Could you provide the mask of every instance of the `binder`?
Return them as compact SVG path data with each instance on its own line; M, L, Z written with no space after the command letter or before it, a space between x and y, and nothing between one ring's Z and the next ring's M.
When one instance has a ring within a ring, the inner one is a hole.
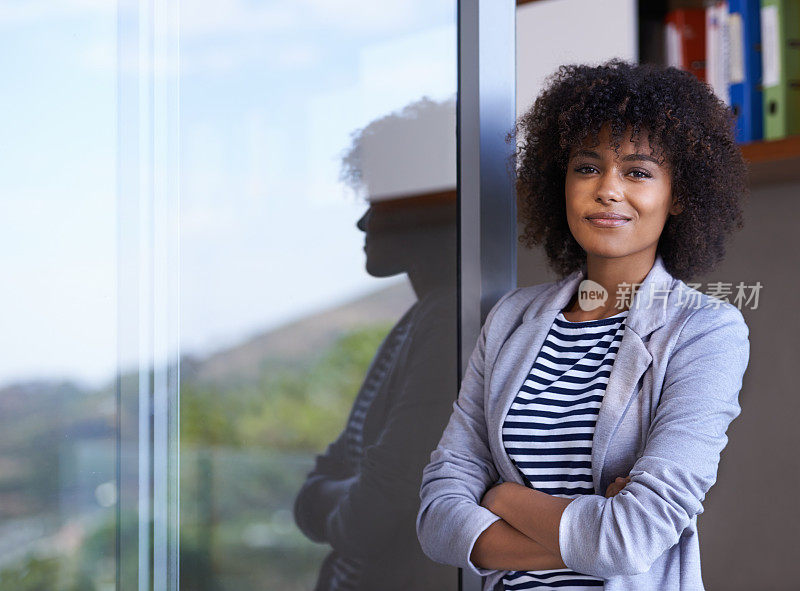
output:
M686 70L692 73L700 80L706 81L705 46L705 8L679 8L667 12L664 21L665 25L667 65Z
M742 143L763 139L763 125L764 117L763 110L761 37L760 0L729 0L728 30L729 48L729 89L732 109L736 119L736 141Z
M762 50L763 106L764 139L778 139L791 135L800 133L800 0L761 0L760 7Z
M707 81L719 98L729 106L731 103L729 88L729 73L728 2L724 0L718 0L706 7L706 73Z

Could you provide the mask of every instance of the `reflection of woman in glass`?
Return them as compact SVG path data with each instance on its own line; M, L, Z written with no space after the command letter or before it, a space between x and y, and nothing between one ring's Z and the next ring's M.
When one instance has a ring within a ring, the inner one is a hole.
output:
M430 560L421 550L415 531L421 474L451 412L457 385L456 336L456 213L454 193L434 193L418 196L380 198L380 187L393 187L392 181L425 177L425 166L448 165L440 152L454 153L454 102L439 104L425 99L368 125L354 137L353 147L345 159L345 171L350 182L367 190L371 204L356 226L365 233L366 270L373 277L389 277L406 272L417 299L386 337L374 357L340 436L320 455L295 501L295 520L304 534L314 541L328 543L332 547L319 572L316 590L440 590L456 582L456 571Z
M424 471L417 528L423 548L430 557L487 576L484 589L657 590L702 589L697 522L706 493L715 481L728 425L739 413L738 393L749 358L748 329L738 308L689 287L683 280L710 270L724 257L726 237L741 224L741 200L746 194L745 165L734 139L732 115L709 87L686 72L613 60L599 66L562 66L520 124L519 188L527 245L542 244L561 280L513 290L500 299L489 314L465 374L457 404L438 447Z

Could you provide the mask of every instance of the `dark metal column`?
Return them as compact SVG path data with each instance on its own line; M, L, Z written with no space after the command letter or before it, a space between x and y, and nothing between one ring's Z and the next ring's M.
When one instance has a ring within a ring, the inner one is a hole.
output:
M516 286L516 217L514 175L511 160L515 147L505 139L515 123L515 0L458 0L458 100L457 129L459 212L459 268L460 370L462 376L486 315L499 297ZM480 578L462 570L461 590L478 591L482 588Z

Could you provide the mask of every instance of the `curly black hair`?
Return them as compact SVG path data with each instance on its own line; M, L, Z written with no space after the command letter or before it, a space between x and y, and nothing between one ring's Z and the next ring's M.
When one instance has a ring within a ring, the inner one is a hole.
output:
M586 260L586 253L572 235L567 222L565 198L565 174L570 151L591 136L597 146L599 130L609 123L612 143L616 152L629 125L635 142L642 128L648 132L650 146L670 165L673 196L683 207L679 214L669 216L657 247L667 269L676 278L687 280L711 270L723 259L728 237L743 226L742 211L744 201L748 196L747 167L735 138L735 117L731 109L715 95L711 87L687 71L650 64L634 64L615 58L596 66L574 64L563 65L546 79L546 87L528 111L519 118L512 137L517 139L517 185L518 205L524 229L518 240L528 248L543 243L550 266L562 277L582 267Z

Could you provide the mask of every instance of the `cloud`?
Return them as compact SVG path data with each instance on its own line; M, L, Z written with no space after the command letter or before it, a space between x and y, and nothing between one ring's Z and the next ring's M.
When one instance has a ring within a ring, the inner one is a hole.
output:
M182 37L194 37L269 33L321 29L373 35L390 30L394 31L406 27L418 28L455 21L455 0L384 0L380 2L366 2L362 0L294 0L290 2L256 2L244 0L195 0L181 4L180 31ZM0 27L4 27L36 22L47 22L72 17L84 17L88 15L103 15L116 18L119 1L115 0L4 0L0 4Z
M183 5L180 17L181 35L193 37L208 35L219 35L249 33L260 33L291 30L301 25L305 19L301 11L291 2L274 3L265 5L248 3L241 0L197 0Z
M317 29L375 34L388 30L395 30L408 26L423 27L448 21L455 21L455 0L383 0L379 2L367 2L363 0L294 0L287 2L256 3L243 0L195 0L190 4L185 4L181 14L181 35L194 36L295 31Z
M183 48L180 57L180 70L182 75L199 73L205 76L212 72L220 73L233 71L255 66L276 72L287 71L294 71L311 68L317 65L323 57L322 51L316 44L302 41L287 41L277 43L269 39L249 37L229 40L213 44L198 44Z
M0 27L18 26L24 24L45 22L68 17L83 17L89 15L105 15L111 17L115 15L117 4L116 0L4 0L0 5Z
M430 10L421 7L437 3L429 1L424 4L418 0L384 0L380 2L365 2L361 0L297 0L296 5L305 14L313 15L315 21L340 29L363 31L380 31L388 28L395 29L412 24L416 18Z

